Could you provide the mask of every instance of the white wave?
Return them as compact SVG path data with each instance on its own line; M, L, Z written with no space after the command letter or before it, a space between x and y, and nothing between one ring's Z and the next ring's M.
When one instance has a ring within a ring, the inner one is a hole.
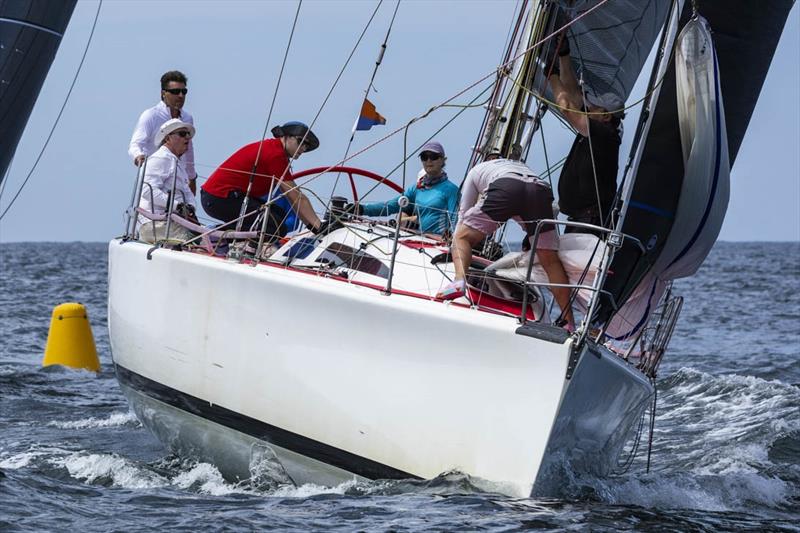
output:
M700 475L720 475L762 472L772 466L767 453L776 435L800 430L800 392L796 387L774 380L770 381L751 376L728 375L715 376L684 368L666 380L672 382L664 393L656 423L655 445Z
M188 471L180 473L172 479L171 483L176 486L183 489L189 489L195 487L199 492L216 496L221 496L231 494L252 494L253 491L245 489L240 486L226 482L217 468L209 463L197 463Z
M777 435L800 429L800 391L795 387L776 380L766 380L752 376L728 375L718 376L683 367L667 379L660 401L654 436L654 464L658 472L646 475L638 474L604 480L577 480L577 485L587 484L597 490L603 500L613 504L636 505L651 508L681 508L714 511L737 511L751 507L783 507L798 495L795 485L774 475L777 467L770 458L770 449Z
M47 452L39 451L29 451L13 455L5 456L0 456L0 468L7 469L18 469L26 467L35 459L42 456L47 455Z
M289 485L280 487L270 493L270 496L290 498L306 498L322 494L344 494L353 487L357 485L358 481L354 478L332 487L321 486L313 484L305 484L297 487Z
M63 457L50 460L53 465L66 468L70 475L75 478L90 483L100 480L108 480L112 486L129 489L144 489L161 487L168 484L168 480L149 470L140 467L127 459L111 454L94 454L74 453Z
M121 413L113 413L106 418L102 419L98 419L93 417L72 421L51 421L46 425L63 429L78 429L99 428L123 426L127 424L138 422L137 418L133 412L128 411Z
M747 507L776 507L787 504L791 498L792 487L786 482L780 479L756 474L742 474L719 476L700 476L693 474L684 474L669 476L653 474L640 478L630 478L622 482L607 481L597 483L596 488L605 502L620 505L635 505L647 508L674 509L687 509L722 512L729 511L739 511Z
M38 458L56 455L63 455L71 452L65 449L54 447L45 447L35 446L23 452L14 454L7 452L0 453L0 468L7 469L18 469L27 467Z

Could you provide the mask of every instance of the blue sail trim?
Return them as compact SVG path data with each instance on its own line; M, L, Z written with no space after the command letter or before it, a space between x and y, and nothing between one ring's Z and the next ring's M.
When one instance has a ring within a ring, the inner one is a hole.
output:
M666 218L671 219L674 217L674 213L661 209L651 205L636 201L631 200L629 203L629 207L640 209Z

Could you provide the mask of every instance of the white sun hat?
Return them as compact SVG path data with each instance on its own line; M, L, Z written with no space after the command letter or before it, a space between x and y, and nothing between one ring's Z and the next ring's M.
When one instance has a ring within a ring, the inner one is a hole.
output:
M180 129L187 129L190 133L189 137L190 139L194 137L196 131L193 125L182 121L180 119L174 118L163 123L154 137L154 142L155 148L159 148L162 144L167 136L168 135Z

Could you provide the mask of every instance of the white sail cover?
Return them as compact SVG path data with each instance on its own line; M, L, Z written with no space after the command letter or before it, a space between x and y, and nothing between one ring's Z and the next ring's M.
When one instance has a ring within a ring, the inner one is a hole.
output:
M676 82L678 115L685 173L674 223L662 253L651 271L643 279L630 298L610 323L606 333L620 341L633 335L643 326L662 295L668 281L694 274L707 256L719 234L729 200L730 165L724 113L716 55L708 25L701 16L689 21L678 37L676 44Z

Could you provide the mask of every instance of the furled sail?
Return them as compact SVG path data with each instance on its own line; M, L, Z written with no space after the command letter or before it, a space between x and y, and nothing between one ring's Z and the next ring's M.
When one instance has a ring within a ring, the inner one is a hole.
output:
M647 112L643 112L639 130L641 141L634 146L635 155L626 178L623 196L621 231L638 239L643 247L628 239L612 260L595 319L606 323L634 293L644 311L657 292L656 281L692 274L699 267L718 235L727 203L727 171L734 161L748 124L793 0L756 3L746 0L732 0L723 2L702 2L701 11L712 31L716 57L714 76L719 79L719 94L714 96L707 111L720 110L714 122L721 129L714 138L713 158L686 159L686 141L697 133L681 123L680 112L691 115L683 101L680 106L675 62L671 61L671 46L667 46L663 60L653 68L664 70L653 78L662 80ZM686 37L696 41L684 45L702 47L707 38L696 25ZM683 28L692 16L691 4L682 7L679 26ZM630 317L624 317L629 326L638 326ZM697 165L706 165L706 171L699 170Z
M0 0L0 183L4 177L59 45L63 34L78 0Z

